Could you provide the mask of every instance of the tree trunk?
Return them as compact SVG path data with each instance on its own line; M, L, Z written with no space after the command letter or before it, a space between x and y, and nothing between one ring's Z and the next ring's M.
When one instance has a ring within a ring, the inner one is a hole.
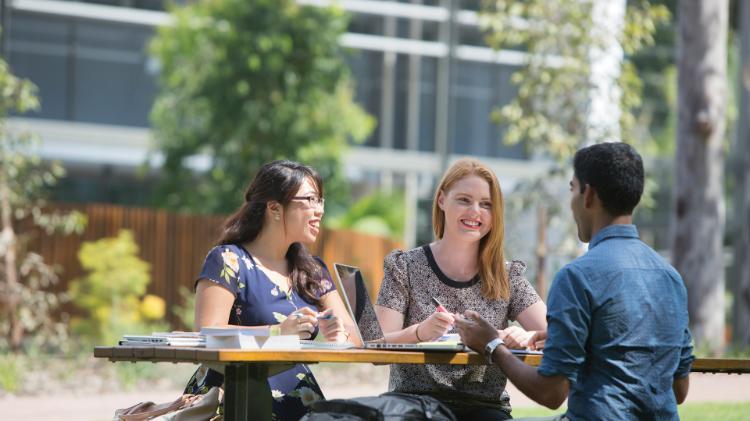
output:
M737 164L736 162L737 198L738 202L735 225L738 229L738 235L735 242L734 263L734 317L733 342L744 347L750 345L750 259L748 255L750 251L750 2L742 1L738 4L740 24L741 64L739 75L740 104L736 142Z
M684 279L688 290L688 302L691 327L697 347L716 353L721 352L724 345L724 268L722 248L724 229L723 170L723 142L725 131L728 0L681 0L678 7L678 115L675 190L676 195L673 246L673 263Z
M3 257L4 271L4 281L5 285L1 285L4 297L2 298L9 326L8 338L11 349L16 350L20 349L23 336L23 330L18 317L18 305L20 301L20 297L17 258L17 238L12 226L12 210L11 208L8 187L2 174L0 174L0 219L2 226L2 230L0 233L0 240L5 248Z

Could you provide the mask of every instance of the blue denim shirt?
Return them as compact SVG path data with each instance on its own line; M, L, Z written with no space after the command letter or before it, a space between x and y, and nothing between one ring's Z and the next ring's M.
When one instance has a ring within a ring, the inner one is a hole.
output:
M546 376L563 375L570 380L567 417L573 420L586 419L599 420L608 419L629 420L644 419L679 420L672 384L674 379L688 375L692 361L692 340L688 325L687 295L685 286L678 272L653 250L639 239L636 227L632 225L611 225L599 231L590 242L588 252L564 267L556 276L548 295L548 336L539 373Z

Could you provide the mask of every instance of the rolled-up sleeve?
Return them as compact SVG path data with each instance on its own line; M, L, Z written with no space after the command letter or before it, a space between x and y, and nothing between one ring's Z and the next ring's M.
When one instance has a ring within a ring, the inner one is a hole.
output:
M538 369L539 374L546 376L562 375L568 378L571 382L575 382L579 369L585 361L586 353L585 345L589 335L591 316L591 307L590 292L587 287L583 275L568 265L560 271L555 278L548 294L548 310L547 314L548 330L548 337L546 341L542 361Z
M676 371L674 377L677 378L681 378L689 375L692 364L695 358L693 352L692 337L689 328L686 328L684 332L683 339L680 356L680 360Z

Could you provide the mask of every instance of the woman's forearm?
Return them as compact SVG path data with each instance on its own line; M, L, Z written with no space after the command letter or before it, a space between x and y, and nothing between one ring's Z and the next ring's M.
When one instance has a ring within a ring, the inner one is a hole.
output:
M418 337L418 332L419 324L415 324L402 329L389 332L384 332L385 341L388 343L414 343L421 342L427 339L423 337Z

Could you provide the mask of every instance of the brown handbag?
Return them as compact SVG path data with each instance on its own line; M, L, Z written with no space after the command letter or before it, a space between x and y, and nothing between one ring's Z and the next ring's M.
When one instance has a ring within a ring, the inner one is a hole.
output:
M199 421L216 420L217 408L221 403L223 395L223 390L218 387L212 387L206 394L198 395L186 394L179 397L173 402L158 404L151 402L142 402L127 408L116 410L113 421Z

